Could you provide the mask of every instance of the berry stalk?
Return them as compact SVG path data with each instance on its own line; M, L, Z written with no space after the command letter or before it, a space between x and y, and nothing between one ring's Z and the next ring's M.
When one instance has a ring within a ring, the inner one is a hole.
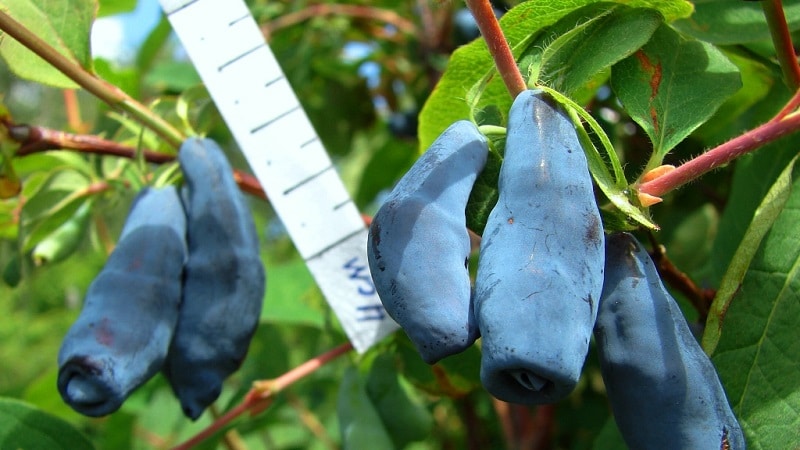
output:
M492 6L489 0L466 0L466 4L472 13L480 31L486 42L488 49L503 80L512 98L516 98L518 94L526 90L527 86L520 72L513 55L497 19Z

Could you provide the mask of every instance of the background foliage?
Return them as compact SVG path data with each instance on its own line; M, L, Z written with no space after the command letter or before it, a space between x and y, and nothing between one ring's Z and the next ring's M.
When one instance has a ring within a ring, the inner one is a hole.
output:
M752 448L793 449L800 440L800 355L797 320L800 315L800 191L794 166L800 137L789 133L663 197L663 202L644 209L631 194L642 174L664 163L677 165L775 118L800 85L776 47L776 22L767 9L782 2L648 0L601 3L585 0L492 2L525 77L563 92L586 109L606 132L625 177L595 171L608 229L634 227L613 197L660 227L658 232L638 227L638 235L652 245L664 277L711 354ZM194 424L184 418L165 381L159 375L134 394L119 412L102 419L83 418L63 403L56 389L56 355L61 338L77 315L84 292L112 248L132 197L148 180L171 177L174 163L147 163L143 151L126 157L77 152L74 136L96 136L167 157L175 153L167 142L76 86L70 79L4 34L0 43L2 105L0 203L0 337L0 447L13 448L65 448L168 448L194 436L215 419L208 412ZM480 124L502 126L511 100L497 76L492 77L492 60L460 2L400 1L247 1L358 206L367 216L375 211L383 196L436 136L454 120L472 117ZM348 441L350 448L409 448L615 449L623 447L610 416L595 355L590 352L579 387L565 402L524 408L494 401L480 388L478 347L431 366L424 364L401 332L397 333L363 356L347 353L280 393L263 413L243 417L200 448L333 449ZM131 0L70 1L0 0L0 8L36 33L70 61L113 84L186 133L204 133L222 143L237 168L248 171L194 71L162 17L133 57L123 63L92 56L88 38L95 17L129 12L136 4ZM251 196L269 278L262 321L242 369L228 383L215 409L218 414L241 402L254 381L275 378L346 339L266 200ZM496 170L502 157L502 139L493 140L494 159L476 187L469 212L476 231L494 201ZM786 39L800 29L800 1L784 1ZM49 142L31 131L69 131ZM610 164L611 154L603 154L599 168ZM595 132L588 139L602 149Z

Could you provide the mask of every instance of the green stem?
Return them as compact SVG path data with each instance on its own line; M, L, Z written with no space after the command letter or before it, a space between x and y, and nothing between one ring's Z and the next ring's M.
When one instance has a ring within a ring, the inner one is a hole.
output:
M467 5L472 13L474 18L491 54L499 73L512 97L514 98L528 88L520 72L515 59L496 17L492 6L489 0L466 0Z
M59 52L4 11L0 11L0 29L37 55L49 63L77 84L113 108L129 115L135 120L153 131L175 148L179 148L184 139L183 134L146 107L129 96L116 86L99 78Z
M784 81L792 90L800 89L800 68L794 49L792 41L791 34L786 21L781 0L762 0L762 6L772 38L778 60L783 73Z

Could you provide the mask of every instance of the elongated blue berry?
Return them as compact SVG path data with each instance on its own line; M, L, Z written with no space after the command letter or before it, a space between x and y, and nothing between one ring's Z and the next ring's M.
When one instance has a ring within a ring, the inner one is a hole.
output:
M164 371L187 416L195 420L220 394L223 381L240 367L259 321L264 296L266 276L260 257L258 238L250 210L232 175L232 170L223 152L213 141L192 138L184 142L179 151L178 159L186 181L185 202L189 256L185 271L183 290L183 300L177 326Z
M133 390L140 386L160 370L167 353L177 320L181 293L182 272L187 256L185 214L178 194L174 186L160 189L143 188L133 204L116 247L103 268L88 289L81 313L64 338L58 357L59 370L58 389L65 402L77 411L88 416L103 416L116 411Z
M466 264L470 251L470 240L466 225L465 209L475 180L483 168L488 154L488 144L475 125L467 121L459 121L444 131L399 182L373 219L369 232L368 259L375 287L387 312L405 331L425 361L432 364L444 357L460 352L473 344L479 333L474 319L471 298L471 285Z
M656 449L745 449L745 443L742 431L731 409L713 364L694 338L679 307L663 285L651 259L639 242L630 234L618 233L608 237L606 247L606 277L598 312L595 334L603 378L616 422L629 448Z
M504 401L526 404L552 403L569 394L577 383L587 354L603 280L604 243L601 219L596 204L587 163L572 122L538 91L528 90L516 97L510 111L504 159L499 177L499 199L489 216L482 240L476 281L475 312L482 338L481 378L485 388L494 396Z

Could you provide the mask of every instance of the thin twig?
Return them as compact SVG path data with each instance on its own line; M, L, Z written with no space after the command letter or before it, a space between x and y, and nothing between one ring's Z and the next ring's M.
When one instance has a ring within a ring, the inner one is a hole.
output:
M131 159L136 157L138 153L135 147L122 144L93 135L74 134L38 126L15 124L4 122L10 137L21 144L14 155L20 157L51 150L70 150L85 153L122 157ZM267 199L265 192L257 178L247 173L237 169L233 169L233 177L240 189L244 192L263 199ZM140 152L146 162L161 164L173 161L176 156L160 152L145 149Z
M329 434L322 423L304 403L294 394L287 393L287 399L289 404L296 412L300 420L305 426L323 446L330 450L338 450L338 446Z
M75 62L59 52L42 39L4 11L0 10L0 29L53 66L77 84L116 110L126 113L138 122L149 128L171 145L178 148L184 139L183 135L174 127L117 87L99 78Z
M642 194L660 198L667 193L684 185L707 173L728 163L739 157L800 129L800 113L787 115L781 120L773 120L720 145L669 171L660 176L639 185L637 190Z
M497 68L510 94L514 99L520 93L526 90L527 86L517 65L516 61L495 15L490 0L466 0L467 5L472 13Z
M277 30L293 26L315 17L329 15L338 15L356 17L383 22L393 26L402 33L409 34L416 34L416 28L414 24L397 13L391 10L362 5L340 4L317 4L307 6L300 10L285 14L261 26L261 31L268 40Z
M800 89L800 66L797 59L792 41L791 33L788 27L781 0L762 0L761 2L764 13L770 32L778 61L783 73L784 81L790 89L795 90Z
M666 248L658 242L651 232L649 238L653 247L653 251L651 256L657 268L659 273L666 283L671 286L684 295L698 312L699 316L698 323L705 323L710 309L711 304L715 296L716 291L699 287L688 275L677 268L668 257L666 253Z
M253 387L244 398L242 402L217 419L209 426L185 442L174 447L173 450L187 450L211 437L246 412L253 414L261 413L274 399L275 395L296 382L313 373L326 364L347 353L353 349L352 343L346 342L294 368L275 379L254 382Z

